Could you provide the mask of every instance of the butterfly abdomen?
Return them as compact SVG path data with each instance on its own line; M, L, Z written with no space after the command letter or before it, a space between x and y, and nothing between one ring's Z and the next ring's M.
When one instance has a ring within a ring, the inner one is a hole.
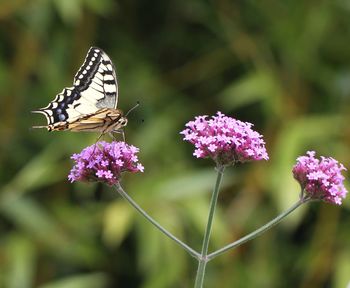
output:
M81 131L100 132L104 133L108 133L119 130L126 125L127 119L123 115L122 111L118 109L107 108L103 108L93 114L85 116L72 123L68 123L67 129L76 132Z

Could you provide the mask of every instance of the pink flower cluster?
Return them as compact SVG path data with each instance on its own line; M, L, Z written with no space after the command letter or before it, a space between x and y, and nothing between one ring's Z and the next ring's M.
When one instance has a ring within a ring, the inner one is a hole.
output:
M243 122L227 116L218 111L217 114L208 119L208 116L197 116L194 121L190 121L186 125L187 128L180 133L184 135L184 140L194 144L195 148L193 155L199 158L205 158L210 157L219 165L232 165L238 162L244 162L254 160L268 160L268 155L265 148L265 143L260 134L250 128L254 125L248 122Z
M299 182L301 186L305 191L307 196L313 199L319 199L333 204L341 205L348 191L347 191L343 184L344 178L340 171L347 169L343 165L336 160L330 157L328 158L321 156L321 160L315 158L315 151L308 151L306 156L301 156L297 158L297 162L292 171L295 179Z
M124 142L115 142L110 143L102 141L83 149L79 154L74 154L70 157L75 161L75 164L71 170L68 178L71 182L78 181L98 181L113 185L119 181L122 172L143 172L144 168L138 161L136 154L139 150L136 146L129 145Z

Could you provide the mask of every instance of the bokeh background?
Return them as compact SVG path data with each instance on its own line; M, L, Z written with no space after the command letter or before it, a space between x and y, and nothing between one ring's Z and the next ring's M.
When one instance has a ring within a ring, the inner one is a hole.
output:
M45 106L65 87L70 85L90 46L98 46L107 52L117 67L120 90L119 107L125 111L140 101L141 106L130 115L126 133L126 141L141 148L140 159L146 169L144 173L123 176L123 186L155 219L198 251L206 222L210 193L216 177L212 161L194 159L191 145L182 141L180 132L195 115L212 114L221 111L241 120L252 122L266 140L270 160L241 165L227 170L219 200L210 249L212 251L254 230L294 203L298 199L299 188L291 173L296 157L310 150L316 150L318 155L333 156L350 169L349 145L350 141L350 6L347 0L312 1L294 0L281 1L127 0L2 0L0 4L0 159L1 163L0 220L0 287L13 288L70 288L139 287L145 288L192 287L198 263L143 219L109 187L97 184L68 183L67 176L72 165L70 155L95 142L98 134L62 132L50 133L44 130L30 130L31 126L47 123L43 116L31 114L31 110ZM350 280L350 202L348 198L342 207L313 202L295 211L288 219L262 236L210 262L207 268L206 287L346 287Z

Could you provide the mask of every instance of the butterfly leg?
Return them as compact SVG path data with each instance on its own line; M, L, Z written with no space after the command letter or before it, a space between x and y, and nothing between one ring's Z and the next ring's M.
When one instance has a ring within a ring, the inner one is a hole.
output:
M112 139L112 140L116 141L117 140L115 136L114 136L112 132L109 132L108 134Z
M121 133L123 138L123 142L126 142L124 130L120 130L122 131L119 133Z
M112 132L108 133L113 140L117 140L113 133L113 132L116 133L122 134L123 142L126 142L124 130L120 129L121 130L115 130Z
M104 134L103 131L98 137L95 142L93 152L90 156L90 157L89 161L91 158L93 154L94 156L95 150L96 152L97 143L101 138Z

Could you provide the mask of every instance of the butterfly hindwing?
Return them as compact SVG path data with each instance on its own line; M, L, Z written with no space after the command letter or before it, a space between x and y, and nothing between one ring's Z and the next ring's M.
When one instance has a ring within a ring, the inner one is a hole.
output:
M42 113L46 116L49 130L53 127L59 126L63 127L67 123L72 123L88 115L92 115L101 109L106 108L116 109L118 97L118 88L115 70L112 62L108 56L100 49L95 47L91 47L88 52L84 62L74 77L73 87L64 88L62 92L56 95L55 99L49 103L49 105L34 112Z
M53 125L54 123L68 121L69 118L74 118L79 117L80 114L69 108L75 101L80 98L80 93L73 87L69 88L64 88L62 92L56 95L55 99L49 103L49 105L41 109L33 112L38 112L43 114L47 117L48 125Z

